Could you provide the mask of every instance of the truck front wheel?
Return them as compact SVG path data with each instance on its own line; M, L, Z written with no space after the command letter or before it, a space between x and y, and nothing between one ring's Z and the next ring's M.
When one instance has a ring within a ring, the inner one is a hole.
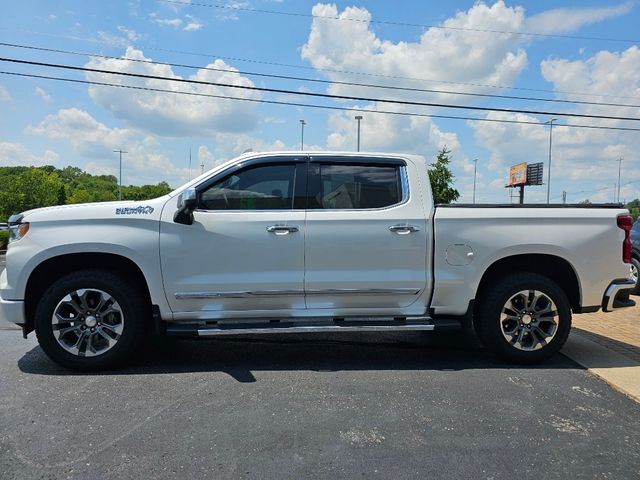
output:
M571 328L571 311L569 302L564 292L555 282L544 276L533 273L517 273L505 277L497 281L485 291L485 298L479 299L479 305L474 322L477 334L484 345L507 361L526 364L539 362L548 358L558 351L565 343Z
M37 305L35 316L35 324L38 341L46 354L57 363L65 367L76 370L99 370L110 369L122 364L135 349L142 337L146 309L145 300L138 286L112 272L100 270L84 270L69 274L56 281L47 289Z

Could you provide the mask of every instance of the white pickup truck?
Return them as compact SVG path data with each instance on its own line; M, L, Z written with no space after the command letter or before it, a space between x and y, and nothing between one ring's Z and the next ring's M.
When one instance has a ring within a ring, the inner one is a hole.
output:
M621 206L482 206L433 204L425 159L416 155L290 152L244 155L218 167L161 198L142 202L116 202L43 208L13 216L5 270L0 277L0 316L21 325L25 336L35 329L41 347L55 361L69 368L85 370L112 368L129 358L146 333L201 336L339 331L412 331L473 327L484 344L506 360L528 363L545 359L561 348L569 334L572 314L634 306L630 299L631 217Z

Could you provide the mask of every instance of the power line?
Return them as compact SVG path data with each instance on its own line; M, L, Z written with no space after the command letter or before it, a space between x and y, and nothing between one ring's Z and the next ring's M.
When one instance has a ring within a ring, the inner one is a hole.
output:
M487 111L507 113L518 113L547 116L560 116L564 117L632 121L640 121L640 118L559 112L491 107L486 107L400 100L395 100L370 97L339 95L311 92L304 92L282 89L230 84L228 83L179 78L172 78L163 76L114 71L59 64L32 61L0 57L0 61L14 63L50 67L78 71L147 79L168 81L191 84L221 87L252 91L275 93L340 100L346 100L393 104L395 105L446 108L477 111Z
M446 90L428 89L361 83L328 80L266 73L240 70L228 68L219 68L186 64L131 58L126 58L94 53L42 47L28 45L0 42L1 46L53 53L58 53L79 56L85 56L155 65L161 65L182 68L229 73L233 74L317 83L324 84L385 89L395 91L399 91L453 95L514 100L532 101L596 106L640 108L640 104L628 104L559 99L491 94L487 94Z
M639 40L602 37L583 36L558 34L547 34L531 32L474 28L412 23L405 22L356 18L339 16L317 15L299 12L290 12L246 7L236 4L213 4L181 1L175 0L157 0L160 2L184 6L195 6L247 12L294 17L352 22L360 23L421 28L430 28L446 30L494 34L506 34L542 38L552 38L614 42L631 43L639 43Z
M589 190L582 190L580 191L566 192L573 195L582 194L586 193L587 194L591 193L595 193L606 190L609 190L614 187L609 186L605 187L602 187L597 189ZM622 185L622 186L626 186L631 184L640 183L640 180L635 180L633 181L627 182L623 184ZM557 195L553 197L550 198L554 199L562 197L562 195Z
M15 72L0 71L0 74L28 78L34 78L66 82L79 84L94 85L173 94L230 100L256 103L321 109L338 111L372 113L401 116L432 118L499 123L543 126L546 122L540 122L519 120L497 119L421 113L359 108L355 107L343 107L295 102L245 98L203 93L172 90L121 84L57 77L45 75L30 74ZM556 128L564 127L603 130L626 131L640 132L640 128L603 126L578 124L558 124Z
M210 53L195 52L163 48L146 45L142 46L130 44L130 47L140 50L149 50L158 52L209 58L217 58L225 60L281 67L342 74L390 79L406 80L420 82L437 83L495 89L524 91L593 97L612 98L625 98L637 100L638 97L623 95L600 94L583 92L579 92L499 85L455 81L439 79L407 76L392 75L376 73L336 69L291 64L278 62L244 58ZM46 33L21 29L7 29L0 28L0 31L7 30L30 34L105 45L113 47L113 43L96 39Z

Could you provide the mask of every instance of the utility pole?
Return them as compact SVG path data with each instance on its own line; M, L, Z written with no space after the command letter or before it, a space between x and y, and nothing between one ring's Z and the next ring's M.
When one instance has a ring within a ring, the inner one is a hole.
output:
M121 150L123 149L119 149L117 150L112 150L116 153L119 153L119 200L122 200L122 155L129 153L126 151Z
M360 131L361 121L363 118L363 116L359 115L355 116L355 118L357 121L357 150L359 153L360 149Z
M621 156L620 158L616 160L619 164L618 175L617 194L617 202L620 203L620 190L621 184L620 186L621 178L621 164L623 160L623 159Z
M550 127L549 137L549 141L548 164L548 180L547 185L548 183L547 196L547 204L551 203L550 202L550 192L551 174L551 170L552 148L552 132L553 122L558 120L556 118L552 118L552 119L544 123L549 123Z
M562 192L563 204L567 204L566 203L567 192L565 191Z
M301 145L300 149L303 150L304 150L304 127L306 124L305 120L304 119L300 119L301 129Z
M477 158L473 160L474 164L474 174L473 193L473 204L477 203L476 202L476 183L477 167L477 163L478 159Z

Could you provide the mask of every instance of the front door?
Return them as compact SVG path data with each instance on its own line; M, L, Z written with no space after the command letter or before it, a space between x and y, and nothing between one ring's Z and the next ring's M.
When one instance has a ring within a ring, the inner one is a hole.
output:
M165 207L160 236L162 269L166 295L176 319L233 317L247 315L262 316L304 308L304 260L306 164L304 159L271 160L241 166L218 176L197 188L198 205L192 226L173 223L173 210Z
M427 285L427 260L428 226L418 184L414 184L410 192L405 161L397 159L379 159L335 158L321 156L311 159L309 170L309 209L307 213L305 290L307 309L353 310L348 314L357 314L357 309L391 309L387 312L400 312L417 300Z

